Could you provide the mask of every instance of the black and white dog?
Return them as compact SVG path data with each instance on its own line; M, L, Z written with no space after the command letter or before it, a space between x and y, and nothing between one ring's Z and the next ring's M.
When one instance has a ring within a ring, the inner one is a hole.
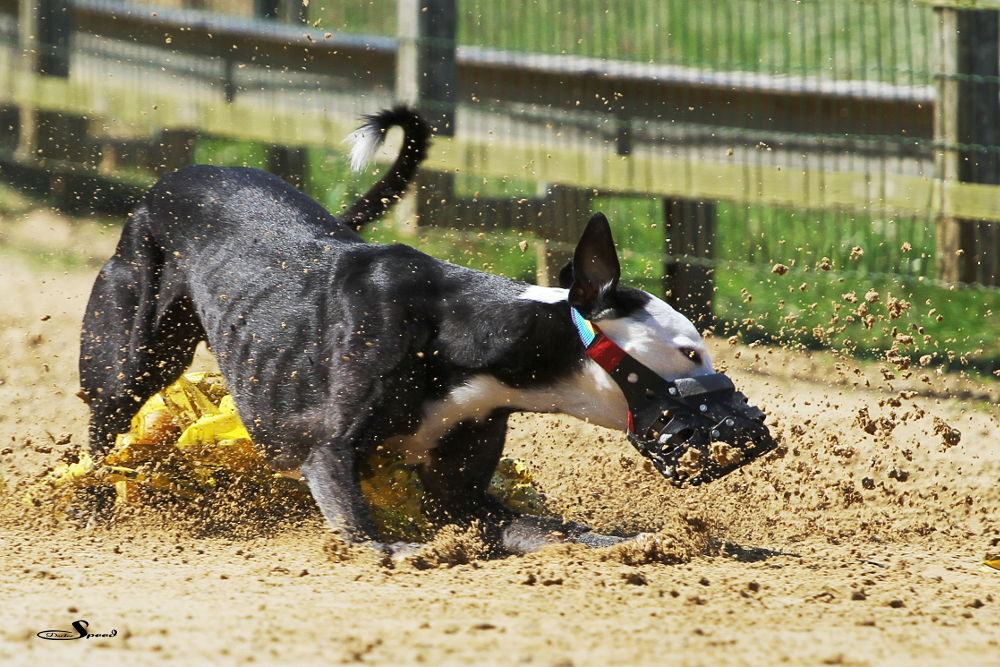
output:
M198 341L208 341L246 426L269 463L279 469L300 471L327 521L349 539L384 549L358 485L358 465L377 444L403 451L418 468L434 516L447 522L486 517L501 525L513 518L485 493L503 448L508 416L519 411L563 413L635 435L634 442L666 475L674 475L687 440L713 428L705 441L760 440L759 433L718 434L734 418L747 421L746 404L727 382L701 383L698 378L716 378L702 336L686 318L652 294L618 285L619 265L607 220L600 213L592 217L558 288L541 287L442 262L405 245L366 244L356 231L386 211L403 193L429 146L429 129L416 113L402 107L376 114L357 134L351 162L359 168L371 157L391 126L404 128L404 144L390 171L347 211L336 217L288 184L265 172L247 168L189 167L166 176L151 189L126 222L117 250L98 275L84 318L80 378L91 408L90 443L96 461L105 455L143 401L178 378L189 364ZM647 419L628 387L640 387L647 401L670 394L673 402ZM680 446L674 459L663 458L669 446ZM764 415L750 414L748 420L759 425Z

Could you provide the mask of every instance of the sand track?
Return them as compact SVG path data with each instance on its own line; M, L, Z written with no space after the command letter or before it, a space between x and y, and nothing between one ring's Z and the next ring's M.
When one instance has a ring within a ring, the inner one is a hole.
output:
M717 339L711 345L743 391L772 414L785 445L779 455L702 489L678 491L649 471L620 435L552 416L519 416L509 440L509 452L530 462L557 512L602 529L678 536L664 557L644 558L631 553L558 546L529 556L437 566L387 568L364 556L337 550L315 513L293 524L272 525L250 520L206 522L150 510L98 531L79 531L9 502L0 519L0 662L12 664L173 661L179 664L378 662L392 664L528 663L533 664L1000 664L1000 573L979 572L979 562L1000 535L1000 436L993 388L954 378L935 378L934 384L897 380L890 390L877 371L823 355L804 356L774 349L735 347ZM0 242L0 470L11 494L85 440L86 408L76 396L76 338L94 263L55 265L53 251L98 256L110 252L113 238L40 213L4 229ZM753 561L696 553L723 541L798 554ZM117 632L116 637L57 642L37 639L39 630L66 628L76 619L89 620L91 633ZM962 431L961 443L948 446L938 422ZM438 552L454 555L462 540L441 538ZM899 398L910 387L939 394Z

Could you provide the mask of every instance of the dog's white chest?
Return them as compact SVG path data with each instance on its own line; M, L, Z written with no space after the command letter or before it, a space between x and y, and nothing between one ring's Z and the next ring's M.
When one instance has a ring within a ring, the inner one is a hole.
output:
M420 425L414 434L393 438L385 442L385 446L404 455L408 463L421 463L427 454L452 427L465 419L482 420L498 409L533 412L558 412L572 415L605 427L626 430L627 406L624 397L605 372L589 360L580 372L567 379L545 387L529 388L516 388L504 384L491 375L485 374L474 376L463 384L453 388L445 398L426 403Z

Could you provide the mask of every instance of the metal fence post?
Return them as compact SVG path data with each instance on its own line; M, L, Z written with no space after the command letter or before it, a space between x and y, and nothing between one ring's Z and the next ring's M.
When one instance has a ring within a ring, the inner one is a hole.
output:
M712 307L714 288L714 268L711 263L714 256L714 241L716 225L716 204L711 202L677 199L664 199L666 265L664 273L664 287L668 303L690 319L701 329L711 326L714 322Z
M948 211L951 182L1000 184L1000 162L996 147L1000 144L1000 12L995 9L965 9L958 6L937 6L936 11L938 70L934 125L935 139L938 145L937 172L943 183L941 204ZM1000 257L1000 226L989 222L956 218L945 215L939 220L936 232L938 270L942 279L951 282L978 282L1000 285Z
M400 101L416 107L431 125L438 136L453 136L457 74L455 55L457 16L456 0L398 0L398 46L396 66L396 96ZM422 171L415 180L411 193L402 200L396 210L397 229L402 233L412 235L420 225L433 224L436 213L440 213L443 202L452 202L454 198L454 174Z

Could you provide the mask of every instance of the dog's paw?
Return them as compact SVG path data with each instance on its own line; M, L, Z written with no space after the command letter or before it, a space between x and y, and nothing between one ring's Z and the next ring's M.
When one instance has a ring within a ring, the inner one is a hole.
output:
M502 533L502 547L510 553L519 554L529 553L553 544L579 544L592 548L610 547L627 541L631 538L596 533L586 526L578 523L545 517L529 516L521 516L504 527Z
M563 529L564 524L557 519L533 516L520 516L502 527L500 535L500 544L505 551L512 554L525 554L533 552L550 545L565 543L569 537Z
M383 551L391 562L398 563L416 554L424 545L420 543L406 542L396 542L383 545Z
M573 542L593 548L607 547L622 543L635 538L628 538L610 535L606 535L588 531L576 537Z
M92 487L84 487L78 491L67 509L65 515L69 524L78 529L90 531L110 526L115 511L115 488L108 486L96 486Z

